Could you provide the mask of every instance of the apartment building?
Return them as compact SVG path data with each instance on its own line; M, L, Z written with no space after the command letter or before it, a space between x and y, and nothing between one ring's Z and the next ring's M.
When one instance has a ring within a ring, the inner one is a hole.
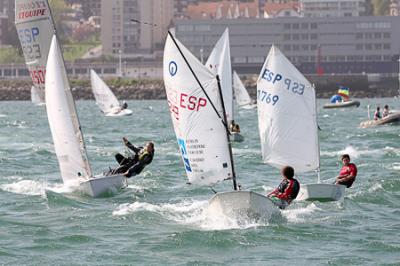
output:
M103 54L118 56L121 52L124 57L154 57L156 51L162 50L167 31L172 22L174 7L174 0L116 0L112 1L106 0L101 0L101 38L103 46Z

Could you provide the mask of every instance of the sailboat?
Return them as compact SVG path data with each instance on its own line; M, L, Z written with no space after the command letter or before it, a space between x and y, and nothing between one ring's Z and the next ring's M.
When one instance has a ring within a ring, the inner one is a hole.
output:
M344 186L331 184L322 184L319 177L320 165L320 152L318 136L316 97L314 88L308 80L293 65L281 52L277 47L272 46L263 67L257 82L257 89L258 95L257 102L259 127L263 161L272 166L278 168L288 165L294 168L296 174L301 173L317 171L318 175L318 184L301 185L297 200L320 200L324 201L337 200L344 195Z
M34 105L41 106L45 104L44 101L40 95L38 89L34 86L32 86L31 89L31 100Z
M249 191L238 191L229 134L226 121L227 117L218 76L217 77L206 67L185 47L169 33L165 46L163 64L163 75L171 117L187 176L190 183L206 186L210 186L220 181L232 179L234 191L217 193L210 199L208 207L209 212L215 212L229 216L245 214L269 219L274 214L279 213L279 210L270 199L260 194Z
M51 41L51 37L55 29L48 2L47 0L40 1L40 9L37 8L36 4L32 4L32 0L15 0L15 24L27 67L29 71L33 84L37 92L35 98L39 99L39 102L44 102L45 78L47 58L49 51Z
M234 93L237 105L241 108L246 109L252 109L256 107L256 104L253 104L253 102L242 82L236 71L233 71L233 83Z
M123 175L103 176L93 176L87 156L80 125L74 102L69 84L61 51L55 35L53 35L50 48L46 69L45 99L48 119L62 178L65 185L79 188L83 193L93 197L97 197L110 192L113 192L126 186L126 179Z
M118 100L111 90L103 80L98 76L96 72L92 69L90 72L92 90L95 97L96 102L102 112L107 116L122 116L131 115L132 111L128 109L124 109L119 103Z
M205 65L209 68L214 75L218 75L221 79L221 86L224 103L224 105L226 112L228 124L229 125L234 122L233 97L232 76L231 61L230 51L229 36L229 31L227 27L226 29L214 47ZM239 132L231 132L231 137L232 141L241 142L245 139Z

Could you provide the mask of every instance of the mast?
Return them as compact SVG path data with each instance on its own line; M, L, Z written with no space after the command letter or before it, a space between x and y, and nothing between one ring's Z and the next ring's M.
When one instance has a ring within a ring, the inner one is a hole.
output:
M224 117L223 118L225 122L224 125L226 130L226 134L228 143L230 159L232 168L232 175L233 187L235 191L238 190L236 179L236 176L234 166L232 150L232 147L230 139L230 134L229 129L227 125L227 120L223 97L220 83L219 75L216 76L218 85L218 90L222 106L223 115Z
M317 146L318 156L317 160L318 162L318 166L316 170L317 172L317 183L321 183L320 174L320 146L318 128L317 111L317 100L315 88L315 87L314 83L312 86L314 91L315 103L315 115L316 125L316 129L315 129L317 133Z

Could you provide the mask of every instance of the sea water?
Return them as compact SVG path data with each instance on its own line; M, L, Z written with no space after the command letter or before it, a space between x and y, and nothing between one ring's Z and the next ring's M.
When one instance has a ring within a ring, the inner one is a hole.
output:
M113 197L91 198L65 188L62 183L44 107L38 107L29 102L0 102L0 265L284 265L289 263L295 265L400 265L400 126L383 126L365 129L359 128L359 123L367 118L367 105L375 106L389 104L392 108L400 109L399 99L362 99L360 108L336 109L321 109L326 100L318 100L318 117L321 152L321 179L330 182L340 169L339 155L347 152L358 167L358 175L354 187L347 189L344 201L327 203L311 202L295 202L282 213L282 219L268 221L250 221L243 223L217 220L207 216L205 208L213 193L210 188L188 185L166 101L133 101L127 102L135 114L124 117L104 117L93 101L77 101L77 107L93 172L100 173L116 165L114 153L125 152L122 139L125 135L134 145L141 145L150 140L155 142L155 158L140 176L129 179L129 187ZM237 110L235 120L240 124L245 142L232 144L238 181L244 189L265 193L274 188L280 181L279 170L262 164L256 110ZM316 182L315 173L297 175L301 183ZM232 190L232 182L226 181L214 186L216 191Z

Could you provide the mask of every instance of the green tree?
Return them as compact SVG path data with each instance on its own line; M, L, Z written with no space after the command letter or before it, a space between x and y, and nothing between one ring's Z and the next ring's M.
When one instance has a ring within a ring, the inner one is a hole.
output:
M372 3L374 7L374 11L373 13L375 16L379 16L388 15L389 13L390 0L372 0Z

